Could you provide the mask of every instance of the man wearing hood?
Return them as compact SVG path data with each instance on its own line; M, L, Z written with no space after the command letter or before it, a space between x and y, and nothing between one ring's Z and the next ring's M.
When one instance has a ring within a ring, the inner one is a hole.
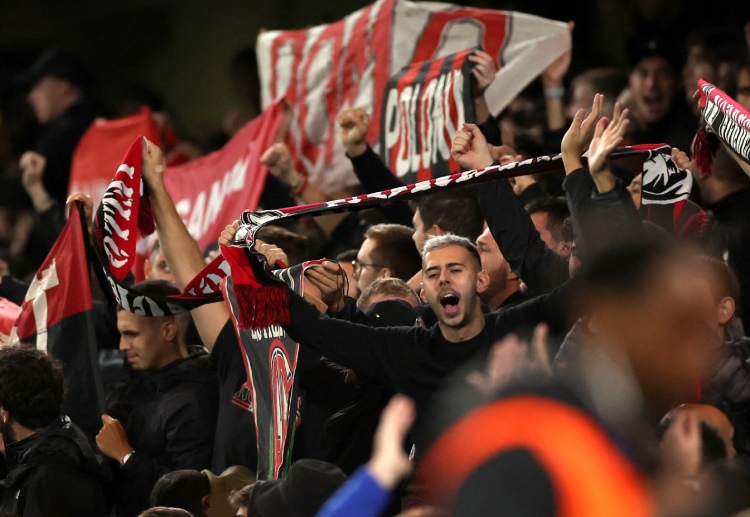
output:
M108 515L109 510L105 492L112 477L105 458L78 427L62 414L64 395L64 378L61 364L41 351L26 345L0 348L0 427L5 445L0 472L0 511L23 516L75 517L85 515Z
M120 310L117 323L121 336L120 349L124 351L132 370L129 380L116 389L109 402L107 414L102 416L103 427L95 440L103 453L119 463L115 476L115 509L118 517L132 516L149 507L149 496L157 480L168 472L180 469L202 470L211 466L217 411L218 386L215 371L211 368L206 351L201 347L189 351L184 338L189 319L188 313L173 316L149 317ZM133 287L152 298L179 294L179 289L171 283L161 280L146 280Z

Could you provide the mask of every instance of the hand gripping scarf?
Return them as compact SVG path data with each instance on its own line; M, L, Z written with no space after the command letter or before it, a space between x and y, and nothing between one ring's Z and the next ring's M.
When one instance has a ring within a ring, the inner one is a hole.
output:
M701 112L706 124L705 128L699 130L695 140L693 151L693 160L705 177L712 174L712 161L722 142L744 161L750 165L750 114L737 102L720 89L701 78L698 82Z

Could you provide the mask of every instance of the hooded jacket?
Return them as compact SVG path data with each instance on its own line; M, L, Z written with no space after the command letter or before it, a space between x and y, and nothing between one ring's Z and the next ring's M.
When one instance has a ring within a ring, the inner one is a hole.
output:
M149 495L157 480L165 473L180 469L202 470L210 468L217 414L218 388L216 375L203 348L197 346L191 355L159 369L133 372L128 380L116 389L108 410L109 415L119 420L125 429L128 441L135 451L122 468L118 468L115 475L116 509L118 517L136 515L149 506Z
M6 445L2 470L3 479L0 483L0 510L26 517L53 517L105 516L109 514L106 491L111 479L111 473L105 458L82 431L70 421L65 415L26 439Z

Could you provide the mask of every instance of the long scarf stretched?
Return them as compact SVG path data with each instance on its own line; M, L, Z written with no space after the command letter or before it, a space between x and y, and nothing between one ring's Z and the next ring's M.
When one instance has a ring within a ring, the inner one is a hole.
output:
M711 175L712 161L719 147L719 141L724 143L728 147L744 161L750 165L750 114L739 103L717 87L700 78L698 82L701 112L707 126L700 130L696 136L693 152L693 159L703 175Z
M238 294L239 316L238 321L240 328L255 329L284 324L289 321L287 306L288 289L284 283L273 276L263 256L253 250L257 231L264 226L283 220L361 210L488 181L495 181L531 174L552 172L563 168L562 157L558 154L441 177L394 189L321 203L274 210L242 213L240 226L231 245L246 249L244 267L231 267L234 287ZM144 235L151 233L155 228L145 185L141 177L143 140L139 138L132 145L105 194L97 211L95 231L97 255L117 301L125 310L148 316L175 314L222 299L220 284L222 279L231 273L229 265L221 256L217 258L192 280L180 295L163 297L148 296L124 284L125 277L132 267L135 256L135 240L139 231ZM638 156L648 159L654 152L669 154L670 148L664 145L641 145L614 150L611 157L615 160Z

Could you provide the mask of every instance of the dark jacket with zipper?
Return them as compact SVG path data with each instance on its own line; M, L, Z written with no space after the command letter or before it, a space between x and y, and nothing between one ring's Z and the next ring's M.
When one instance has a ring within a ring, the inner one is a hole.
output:
M117 517L132 516L149 507L149 495L156 481L165 473L180 469L210 469L217 415L218 389L216 374L201 346L190 355L157 370L133 372L128 380L116 389L108 410L109 415L119 420L125 429L129 443L135 451L122 468L118 468L115 477L115 500Z
M83 432L66 417L61 418L27 438L7 445L4 455L3 478L0 484L0 510L25 517L77 517L81 516L104 517L110 514L106 495L111 479L110 468L105 458Z

